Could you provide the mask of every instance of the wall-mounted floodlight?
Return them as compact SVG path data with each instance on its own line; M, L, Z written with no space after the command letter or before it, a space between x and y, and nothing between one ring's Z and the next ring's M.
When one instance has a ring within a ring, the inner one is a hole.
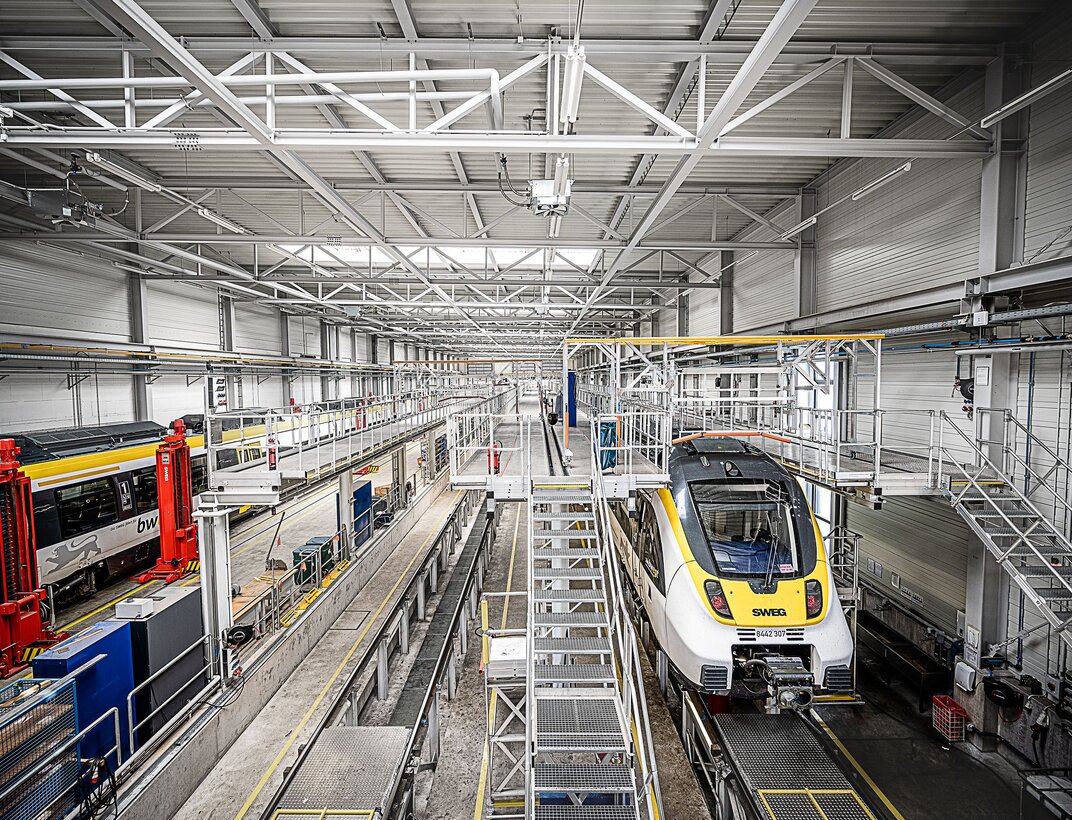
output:
M583 46L570 46L565 57L566 62L563 91L560 110L560 122L570 124L577 122L581 87L586 59Z
M911 161L906 163L869 183L851 194L850 199L855 202L860 199L899 176L911 170L912 166Z
M99 153L86 151L85 157L87 161L136 186L152 192L162 192L161 185L100 155Z

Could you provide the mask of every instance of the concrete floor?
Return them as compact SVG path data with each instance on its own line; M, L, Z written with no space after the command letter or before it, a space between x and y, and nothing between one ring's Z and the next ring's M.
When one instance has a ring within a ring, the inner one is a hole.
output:
M482 817L482 802L477 793L486 793L486 776L483 769L487 714L483 677L479 670L482 644L474 639L460 669L457 697L452 701L442 701L442 756L434 773L423 775L418 782L418 813L422 820L456 820ZM484 586L486 592L523 591L527 588L528 515L526 503L502 504L502 512ZM498 628L524 628L527 621L527 608L524 597L511 597L504 623L500 598L489 605L489 625Z
M909 820L1004 820L1020 819L1019 779L1013 766L1000 755L976 752L968 743L946 744L932 727L929 714L920 714L915 705L914 694L896 680L885 681L875 663L865 656L859 668L859 686L866 703L863 707L821 707L818 711L823 719L901 815ZM1041 820L1049 815L1028 810L1021 816L1026 820Z
M415 572L460 494L445 491L359 593L342 616L274 696L265 709L232 746L175 817L181 820L258 817L282 781L284 770L295 761L301 744L307 741L317 723L330 706L351 671L347 662L356 662L378 623L390 614L392 601L403 591L410 573Z

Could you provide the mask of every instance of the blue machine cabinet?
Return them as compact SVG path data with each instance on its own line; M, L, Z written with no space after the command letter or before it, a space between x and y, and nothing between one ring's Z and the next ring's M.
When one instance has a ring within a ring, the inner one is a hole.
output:
M106 656L76 678L76 696L78 720L81 727L87 727L114 706L120 714L121 746L124 760L130 755L127 697L135 687L132 654L132 646L129 622L123 621L103 621L73 636L38 655L32 662L34 677L55 679L67 676L99 655ZM114 722L104 721L84 737L80 745L83 758L102 758L114 744Z
M355 482L353 492L354 548L359 547L371 538L373 529L372 511L373 495L372 481L367 479L359 482Z

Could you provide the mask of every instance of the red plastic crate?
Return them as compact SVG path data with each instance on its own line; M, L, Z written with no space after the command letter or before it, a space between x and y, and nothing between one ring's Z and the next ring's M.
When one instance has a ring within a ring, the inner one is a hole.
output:
M932 726L950 742L959 742L964 740L965 730L968 714L952 697L944 695L933 695L932 700Z

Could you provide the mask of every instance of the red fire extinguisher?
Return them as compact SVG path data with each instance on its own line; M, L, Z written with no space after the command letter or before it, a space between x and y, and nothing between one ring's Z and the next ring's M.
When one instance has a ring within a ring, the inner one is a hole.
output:
M267 440L267 450L268 470L276 470L278 463L278 449L275 437L269 437Z
M501 442L495 441L488 451L488 466L490 474L499 475L500 471L501 449Z

